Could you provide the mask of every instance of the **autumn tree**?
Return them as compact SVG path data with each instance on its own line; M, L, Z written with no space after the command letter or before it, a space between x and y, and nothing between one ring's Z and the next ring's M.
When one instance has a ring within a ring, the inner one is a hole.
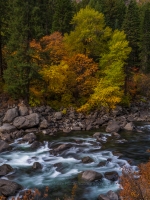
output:
M105 27L104 16L102 13L100 13L89 7L84 8L86 9L81 9L73 18L72 23L74 27L74 30L69 33L71 34L66 34L64 38L64 41L67 49L70 54L75 54L79 53L94 58L94 60L98 60L101 53L106 51L106 43L107 41L110 37L111 33L111 29L107 27Z
M114 108L116 104L117 104L122 101L123 93L123 88L125 76L124 72L124 68L125 62L131 50L131 49L128 45L128 41L126 40L126 36L123 31L121 32L116 30L112 35L111 39L108 43L108 50L107 52L102 54L101 56L100 63L100 76L99 81L95 89L94 88L94 92L89 99L88 102L79 109L80 111L84 111L102 106L110 108Z
M97 83L97 80L96 73L98 69L98 65L92 60L94 59L89 58L86 56L82 54L76 54L69 58L68 57L67 61L69 68L68 82L67 87L69 92L70 91L75 102L78 102L78 105L84 104L92 93Z

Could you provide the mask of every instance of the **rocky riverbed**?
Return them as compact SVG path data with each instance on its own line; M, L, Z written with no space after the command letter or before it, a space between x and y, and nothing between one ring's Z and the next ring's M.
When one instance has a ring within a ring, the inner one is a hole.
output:
M117 151L113 153L105 148L104 147L110 139L112 143L123 144L127 142L126 138L120 136L120 131L125 130L135 132L141 134L142 129L132 123L141 121L148 123L150 119L149 109L143 109L143 106L133 106L129 109L125 109L119 106L114 110L107 112L103 110L94 112L88 115L76 112L72 109L63 109L57 112L48 106L43 106L34 108L30 108L23 104L6 110L1 110L0 115L0 138L0 151L1 155L0 160L0 193L6 196L10 196L15 194L23 188L29 187L33 188L37 185L45 186L49 185L52 187L57 183L55 188L53 188L54 193L60 192L65 193L67 189L72 187L71 183L73 183L81 181L84 193L81 199L94 199L98 198L102 200L106 198L109 200L113 196L115 200L118 200L118 195L112 191L117 191L119 187L118 180L119 176L124 165L130 166L126 160L119 159L122 154ZM74 137L74 131L82 131L86 136L85 131L89 131L94 129L98 129L93 134L87 137L82 136L78 137ZM50 141L52 142L43 143L43 141L39 141L39 136L41 136L54 138ZM64 133L66 138L55 140L59 132ZM85 187L85 183L92 184ZM88 194L87 188L91 191ZM98 131L103 128L103 132ZM62 186L66 185L65 190Z

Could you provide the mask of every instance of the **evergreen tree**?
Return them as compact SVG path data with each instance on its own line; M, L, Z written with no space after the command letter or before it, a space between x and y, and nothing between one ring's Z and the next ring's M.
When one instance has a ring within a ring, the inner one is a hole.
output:
M127 40L129 41L129 45L132 49L132 50L129 57L128 61L128 65L131 67L139 67L140 62L139 59L139 55L140 51L139 50L140 32L140 21L139 10L137 4L135 0L131 0L128 6L127 10L123 24L123 27L122 27L125 32L127 36Z
M123 0L101 0L101 11L104 13L106 24L107 25L113 29L113 30L117 29L121 29L122 24L125 14L126 8L125 4Z
M7 39L7 30L8 14L7 16L8 9L8 5L7 7L8 2L4 0L1 0L0 3L0 78L2 78L4 69L4 62L3 47L5 46Z
M73 6L72 1L68 0L55 0L55 7L54 7L55 9L53 18L52 27L52 32L58 31L62 33L62 34L67 33L71 30L71 25L70 23L73 16Z
M29 89L31 82L33 78L36 73L36 68L32 62L32 59L30 55L30 51L29 44L33 37L37 35L41 34L38 22L37 14L34 21L34 9L36 9L34 0L26 0L22 1L18 0L14 0L9 2L9 5L11 10L10 14L9 27L9 40L7 44L7 49L8 53L7 60L7 68L4 73L4 77L7 91L14 97L17 98L21 97L27 99L25 100L29 100ZM34 22L35 24L32 23Z
M141 54L140 54L142 70L146 73L150 73L150 3L147 3L144 7L144 14L141 26L141 39L140 44Z

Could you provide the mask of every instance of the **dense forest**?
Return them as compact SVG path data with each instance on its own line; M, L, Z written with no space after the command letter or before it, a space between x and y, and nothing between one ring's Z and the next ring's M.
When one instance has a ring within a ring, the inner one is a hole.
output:
M74 106L80 111L86 111L104 106L112 109L116 104L127 105L135 98L145 100L150 97L150 23L150 2L145 0L138 1L132 0L128 1L120 0L84 0L80 1L62 0L13 0L9 1L1 0L0 3L0 94L6 93L15 99L23 98L27 100L32 107L41 104L48 104L55 108Z

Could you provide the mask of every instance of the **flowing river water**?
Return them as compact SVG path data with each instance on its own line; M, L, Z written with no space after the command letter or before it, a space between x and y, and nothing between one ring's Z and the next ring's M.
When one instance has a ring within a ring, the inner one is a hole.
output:
M77 193L77 200L96 200L99 194L107 193L110 190L117 191L121 185L116 181L112 182L104 178L100 182L96 182L89 184L85 184L78 182L78 174L83 171L88 170L93 170L103 174L110 171L117 171L119 175L121 175L122 167L125 166L130 167L130 165L135 169L139 163L148 161L150 153L146 150L150 148L150 125L141 123L135 125L136 127L143 132L131 131L121 131L121 139L116 139L102 130L100 130L103 134L101 143L91 136L98 131L75 132L67 134L61 133L59 137L54 138L46 137L42 138L39 134L39 140L43 142L42 146L35 150L30 149L31 144L25 143L20 143L20 138L11 144L12 150L8 152L4 152L0 154L0 165L5 163L11 165L14 169L13 173L1 178L12 180L20 184L25 188L38 188L41 190L47 185L50 189L50 198L48 199L55 200L58 196L61 200L64 194L70 195L74 182L78 186ZM53 155L50 150L59 145L65 143L69 143L72 147L56 155ZM34 162L38 162L42 164L43 170L35 171L31 168ZM94 162L86 164L82 163L82 158L88 156L92 158ZM103 161L104 165L100 166L99 163Z

